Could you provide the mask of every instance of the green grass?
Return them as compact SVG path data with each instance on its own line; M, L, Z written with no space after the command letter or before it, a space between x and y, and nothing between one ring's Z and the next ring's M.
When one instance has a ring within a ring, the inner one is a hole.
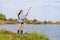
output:
M49 40L49 38L44 34L40 34L33 32L35 33L31 33L19 34L9 31L5 30L0 30L0 40Z

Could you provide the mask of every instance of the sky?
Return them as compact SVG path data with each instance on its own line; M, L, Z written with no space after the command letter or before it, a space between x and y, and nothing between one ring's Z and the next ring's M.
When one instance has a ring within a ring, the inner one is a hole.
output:
M27 10L28 12L29 7L32 7L27 17L27 19L34 19L34 18L38 20L50 20L55 21L60 20L60 0L0 0L0 13L1 13L5 14L7 18L17 18L17 15L21 9L23 9L25 14L26 14Z

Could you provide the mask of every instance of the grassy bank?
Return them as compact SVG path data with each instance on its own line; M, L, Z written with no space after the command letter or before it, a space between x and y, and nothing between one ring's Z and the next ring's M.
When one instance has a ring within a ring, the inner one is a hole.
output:
M31 33L27 33L20 35L22 34L18 34L10 31L4 30L0 30L0 40L49 40L49 38L44 34Z

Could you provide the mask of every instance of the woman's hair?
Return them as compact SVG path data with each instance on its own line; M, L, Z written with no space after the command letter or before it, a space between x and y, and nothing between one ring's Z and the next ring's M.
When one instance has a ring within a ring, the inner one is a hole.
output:
M19 16L23 10L20 10L19 14L18 12L18 19L19 17Z
M21 11L17 14L20 15L23 10L19 10Z

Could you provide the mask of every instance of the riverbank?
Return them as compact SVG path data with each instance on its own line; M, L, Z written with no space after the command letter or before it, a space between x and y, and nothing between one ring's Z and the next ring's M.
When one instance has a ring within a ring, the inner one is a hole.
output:
M27 33L20 35L22 34L18 34L10 31L4 30L0 30L0 40L49 40L49 38L44 34L32 33Z
M30 20L26 18L25 19L25 23L28 24L60 24L60 20L56 21L48 20L50 21L44 20L45 21L35 19L34 17L34 19L30 19ZM18 23L18 19L11 18L7 18L6 15L5 15L2 13L0 13L0 24L17 24Z
M17 24L19 22L11 21L0 21L0 24Z
M25 20L25 23L28 24L60 24L60 22L49 22L51 21L45 22L46 21L42 22L44 21L39 21L33 22L33 20ZM18 21L4 21L0 20L0 24L18 24Z

